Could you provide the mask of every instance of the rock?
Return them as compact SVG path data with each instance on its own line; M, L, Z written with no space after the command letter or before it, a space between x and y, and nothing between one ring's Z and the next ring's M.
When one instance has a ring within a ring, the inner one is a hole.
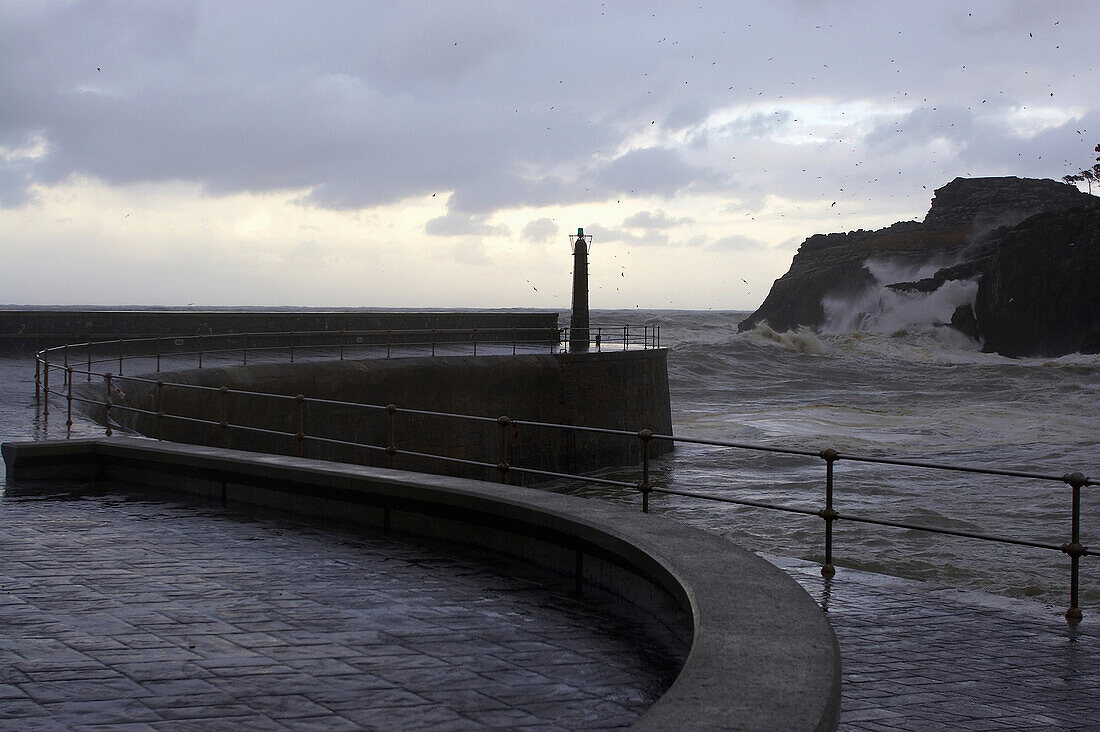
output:
M1083 194L1076 187L1052 180L1042 180L1013 177L957 178L936 191L929 210L923 222L926 227L939 227L970 226L977 232L1013 225L1039 212L1081 205Z
M913 292L932 293L948 281L972 279L983 274L988 264L990 254L956 265L940 269L933 276L913 282L904 282L892 283L885 285L889 289L900 292Z
M967 246L968 229L964 227L946 227L934 230L926 229L918 222L899 222L887 228L870 232L861 230L842 234L815 235L806 240L794 257L790 270L775 283L761 307L747 319L739 324L739 331L749 330L764 321L776 331L792 330L804 326L820 328L826 319L823 302L826 298L847 299L855 298L878 283L866 266L868 261L879 259L905 263L915 267L938 258L946 262Z
M976 318L974 311L973 306L969 304L965 304L957 307L953 313L950 322L950 326L974 340L980 340L980 335Z
M1091 301L1087 293L1075 291L1073 298L1055 298L1044 288L1056 281L1057 272L1041 275L1058 263L1036 261L1043 258L1043 226L1057 219L1077 238L1074 251L1063 241L1065 251L1047 252L1048 259L1064 258L1087 272L1090 260L1082 243L1092 240L1083 232L1093 225L1086 212L1098 203L1095 198L1057 181L1005 178L956 179L936 191L929 211L922 222L900 222L880 230L810 236L799 248L786 275L777 280L759 309L738 325L741 332L764 322L779 332L803 327L822 328L826 320L825 300L853 302L882 285L897 292L931 294L950 281L979 280L980 303L956 307L950 321L958 330L985 341L985 349L1017 355L1029 353L1025 340L1032 337L1040 355L1054 355L1059 348L1088 349L1088 339L1056 334L1072 326L1078 334L1087 330L1078 314L1071 313L1070 301L1085 304ZM1050 323L1041 339L1036 328L1029 328L1018 339L1009 335L1014 320L1021 318L1015 299L1011 304L997 293L1007 287L1059 314L1060 322ZM868 268L880 262L910 270L943 264L932 276L913 281L881 282ZM1081 288L1079 278L1064 272L1066 287ZM1031 266L1035 277L1047 277L1045 286L1035 282L1025 286ZM1058 213L1076 207L1083 211L1058 219ZM1039 214L1040 228L1031 220ZM1100 319L1094 309L1091 323Z
M974 310L985 350L1012 356L1058 356L1074 352L1100 353L1100 200L1089 205L1065 211L1036 215L1013 228L1001 239L978 288Z

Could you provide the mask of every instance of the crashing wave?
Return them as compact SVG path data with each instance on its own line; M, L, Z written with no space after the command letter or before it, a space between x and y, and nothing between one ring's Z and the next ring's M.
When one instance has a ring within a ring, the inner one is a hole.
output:
M876 282L857 296L848 298L825 297L821 302L826 316L820 332L831 334L865 332L894 335L903 335L909 333L931 333L949 326L954 311L961 305L973 305L978 287L977 279L947 281L932 292L893 289L888 285L906 282L915 282L931 275L943 266L939 263L929 263L917 266L887 261L868 261L865 266Z
M749 337L757 340L776 344L795 352L816 355L827 353L828 349L812 330L805 328L779 333L765 324L760 323L748 332Z

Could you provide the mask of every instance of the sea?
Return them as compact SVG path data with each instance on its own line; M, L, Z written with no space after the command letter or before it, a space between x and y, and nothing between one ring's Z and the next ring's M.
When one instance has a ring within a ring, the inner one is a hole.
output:
M593 325L659 325L662 346L667 348L673 428L676 436L812 451L831 448L845 454L1057 475L1075 472L1100 477L1100 355L1073 354L1057 358L1009 358L981 352L978 344L936 322L854 321L825 333L806 331L778 333L764 326L739 334L737 327L747 311L631 310L593 312ZM930 586L982 591L1066 608L1069 597L1069 559L1064 553L843 520L847 514L1062 545L1071 538L1071 489L1065 483L840 461L835 464L834 506L842 518L834 524L833 556L839 577L849 568L926 581ZM818 510L824 506L825 470L823 460L736 448L680 443L672 453L653 461L650 480L654 487ZM655 492L651 511L710 530L763 555L823 561L825 524L821 518ZM30 355L0 357L5 396L0 403L0 441L59 439L102 435L104 429L77 416L70 430L59 402L47 420L34 400L34 364ZM641 506L635 490L573 481L546 485L547 489ZM1080 604L1087 612L1100 610L1100 558L1081 558ZM1100 504L1095 487L1082 490L1081 543L1100 547ZM637 466L605 470L599 475L633 482L641 479Z

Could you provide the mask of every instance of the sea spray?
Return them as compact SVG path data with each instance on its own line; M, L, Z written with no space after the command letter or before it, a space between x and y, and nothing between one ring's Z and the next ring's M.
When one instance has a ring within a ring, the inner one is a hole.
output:
M897 283L917 281L933 274L940 268L940 264L907 265L888 261L873 261L865 265L876 281L854 298L825 297L822 301L826 319L820 331L824 333L870 332L901 335L912 332L926 333L945 328L950 322L953 312L961 305L973 305L978 285L976 279L948 281L932 292L899 291L886 286Z

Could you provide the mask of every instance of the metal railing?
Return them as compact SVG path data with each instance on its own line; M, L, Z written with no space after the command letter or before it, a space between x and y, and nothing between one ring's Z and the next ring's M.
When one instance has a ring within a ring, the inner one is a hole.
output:
M213 357L238 358L243 366L250 360L284 352L291 363L304 354L314 353L344 359L384 351L387 358L397 355L479 355L487 352L502 353L563 352L568 344L569 328L525 327L486 328L252 332L117 339L69 344L44 349L36 353L36 399L40 397L42 379L48 385L49 371L80 365L89 382L97 366L118 363L117 375L123 375L126 361L155 359L155 371L160 373L163 359L193 358L198 369ZM655 349L660 347L660 325L612 325L592 328L592 346L597 350Z
M371 404L275 394L173 382L121 374L124 356L117 356L120 374L94 372L91 367L102 362L88 356L86 370L69 363L67 356L74 345L40 351L36 356L36 398L45 402L44 414L48 416L50 393L66 398L67 426L71 428L73 403L104 407L107 436L112 435L112 414L126 413L151 417L159 427L162 440L164 422L171 420L217 428L222 446L230 446L230 433L247 433L294 439L298 456L304 454L307 443L337 445L385 455L387 467L400 468L399 456L495 470L501 482L509 482L510 475L528 475L540 478L577 480L636 491L641 499L641 511L649 513L651 493L671 495L817 517L824 521L824 559L820 572L825 576L833 576L833 524L840 520L1062 552L1070 558L1070 603L1064 617L1073 624L1083 618L1079 605L1079 559L1093 552L1081 543L1081 488L1096 486L1098 482L1080 472L1062 474L996 469L841 453L833 449L811 450L659 434L645 428L637 431L580 426L519 419L402 408L394 404ZM1071 522L1068 541L1060 544L960 530L837 511L836 506L834 465L842 461L1054 482L1070 486ZM655 440L792 456L821 460L824 466L823 501L820 508L808 508L662 487L651 483L651 445ZM512 446L519 427L530 427L638 440L640 447L639 481L628 481L511 465ZM475 425L497 424L500 432L498 454L479 460L400 448L398 420L401 415L440 417ZM386 445L309 434L306 412L309 404L386 414ZM229 421L229 398L246 397L282 401L296 430L276 430ZM217 413L202 418L164 411L164 392L167 388L188 390L192 394L216 395ZM152 409L125 404L118 400L120 382L151 385L155 389ZM94 376L104 379L104 389L101 401L72 393L74 380L85 376L88 381ZM628 329L618 343L624 348L657 346L660 332L645 328L638 343L632 340ZM51 390L49 373L59 371L63 377L63 390ZM67 355L64 364L50 363L50 355ZM154 354L160 367L160 351Z

